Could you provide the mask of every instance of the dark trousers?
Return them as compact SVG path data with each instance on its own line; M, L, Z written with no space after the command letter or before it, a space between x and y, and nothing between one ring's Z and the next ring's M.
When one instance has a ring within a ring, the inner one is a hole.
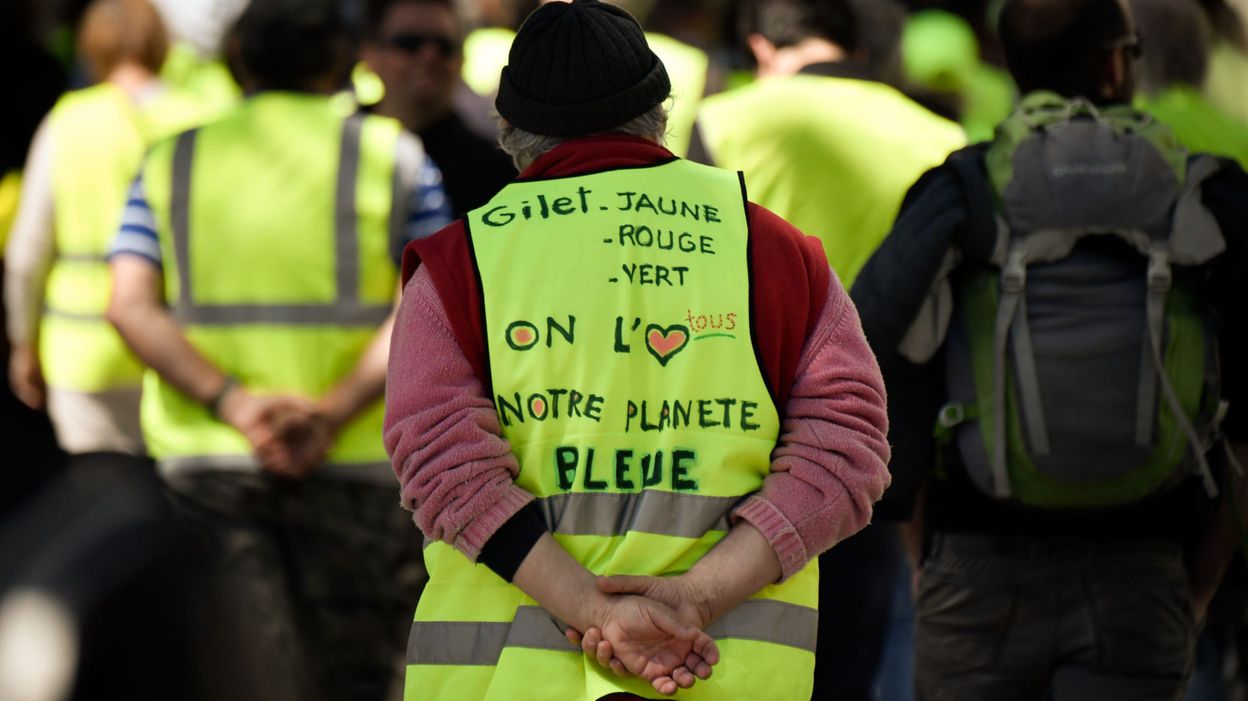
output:
M425 574L421 554L421 538L408 513L398 506L398 488L314 476L298 483L263 474L220 471L205 471L171 477L170 487L180 508L212 537L220 552L221 580L234 596L267 672L265 693L269 699L380 701L400 688L407 634Z
M874 698L874 680L883 655L884 640L889 624L895 580L899 573L897 526L876 522L819 556L819 624L812 700L867 701Z
M1179 545L1163 542L1128 542L1063 541L964 535L936 535L929 559L924 564L917 602L916 682L919 699L1051 699L1055 700L1180 699L1192 667L1196 629L1190 587Z

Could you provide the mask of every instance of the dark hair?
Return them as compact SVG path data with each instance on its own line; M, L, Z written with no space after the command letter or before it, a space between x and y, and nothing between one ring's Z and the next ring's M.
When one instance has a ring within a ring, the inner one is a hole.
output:
M1189 0L1131 0L1131 8L1141 35L1147 38L1147 51L1142 57L1140 67L1141 87L1148 92L1156 92L1175 85L1199 86L1203 84L1208 66L1211 37L1211 29L1199 6Z
M240 67L246 78L262 89L303 91L326 79L345 82L354 54L357 25L341 0L251 0L230 31L231 39L237 42Z
M457 23L462 25L458 12L453 0L366 0L365 9L366 19L365 19L368 36L375 38L379 37L382 26L389 11L394 7L406 4L425 4L443 7L450 11L455 18Z
M743 38L756 32L776 46L781 48L795 45L809 38L824 39L835 43L850 54L858 49L858 27L854 11L847 0L747 0L742 4L739 20L740 33Z
M1038 90L1049 90L1066 97L1081 96L1097 100L1106 60L1115 44L1129 38L1129 21L1120 0L1008 0L1000 14L999 35L1009 69L1022 93Z

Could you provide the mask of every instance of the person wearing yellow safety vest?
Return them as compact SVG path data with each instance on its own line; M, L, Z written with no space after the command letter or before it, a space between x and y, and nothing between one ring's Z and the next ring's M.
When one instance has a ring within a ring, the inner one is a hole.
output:
M378 699L393 684L405 634L401 612L413 605L419 586L419 539L411 538L406 514L394 504L394 484L381 440L383 390L399 253L409 240L435 231L450 220L439 176L415 140L390 118L343 114L332 100L355 58L351 30L335 0L253 0L232 30L231 65L239 67L247 99L222 119L157 144L146 159L111 254L113 289L108 315L132 350L153 370L146 376L141 419L148 448L178 502L223 549L225 583L238 588L264 655L261 666L290 699Z
M1141 55L1139 65L1139 92L1134 100L1137 106L1171 128L1180 144L1194 152L1204 152L1233 158L1244 168L1248 168L1248 124L1216 106L1201 92L1209 67L1211 31L1198 5L1180 0L1131 0L1130 7L1142 35L1149 37L1149 49Z
M890 86L867 79L858 57L857 22L848 0L824 3L811 0L755 0L742 6L742 25L748 27L747 42L757 62L760 81L703 100L689 158L746 172L759 202L823 241L827 257L847 286L886 234L909 186L927 169L939 164L949 153L965 144L965 136L956 124L935 115Z
M410 244L404 261L405 288L392 341L385 438L407 507L426 536L425 560L431 577L415 613L408 645L407 699L625 699L674 694L683 699L802 699L811 695L819 577L811 558L864 526L888 482L884 398L874 358L867 352L853 308L815 241L748 199L741 175L678 159L662 146L670 81L635 20L620 8L593 0L545 4L517 32L497 99L502 145L523 172L487 204L430 238Z
M6 254L6 297L11 344L10 377L15 393L29 406L49 409L60 445L71 454L103 452L140 456L145 453L139 425L139 397L143 369L104 318L109 292L106 253L122 214L128 188L150 143L196 122L200 113L177 93L167 91L156 77L169 46L159 14L146 0L97 0L86 10L79 36L79 48L99 84L64 95L46 118L30 150L18 216Z

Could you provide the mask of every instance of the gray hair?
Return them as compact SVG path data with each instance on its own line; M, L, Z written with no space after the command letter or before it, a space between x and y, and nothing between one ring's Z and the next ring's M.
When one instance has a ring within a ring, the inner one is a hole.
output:
M522 171L543 154L570 139L572 137L559 137L536 134L514 126L504 120L500 120L499 146L511 157L518 170ZM667 132L668 118L668 109L665 103L660 103L647 112L617 127L597 133L630 135L652 140L662 145Z

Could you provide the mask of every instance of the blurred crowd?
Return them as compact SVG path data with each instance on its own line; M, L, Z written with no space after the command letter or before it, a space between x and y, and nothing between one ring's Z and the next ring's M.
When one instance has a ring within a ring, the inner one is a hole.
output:
M421 533L402 508L380 429L387 346L405 246L485 204L524 168L499 148L494 100L515 31L538 3L519 0L342 0L329 15L305 11L293 0L135 0L14 0L0 5L0 64L9 69L0 139L0 247L4 252L5 385L0 400L0 698L398 698L408 625L424 579ZM817 17L814 27L754 11L746 0L619 0L641 23L673 83L665 146L677 157L744 172L752 198L819 240L846 290L888 234L913 183L964 145L990 140L1021 98L997 35L1001 0L850 0L853 16ZM921 547L907 539L922 485L897 474L870 527L823 555L814 698L899 700L914 698L915 606L912 586ZM1131 0L1140 52L1133 104L1169 127L1182 147L1248 164L1248 0ZM1208 610L1187 698L1248 699L1248 575L1239 556ZM796 141L771 138L785 117L776 105L828 126ZM292 396L264 394L245 375L283 377ZM266 227L287 229L290 237L266 247L247 235ZM321 676L278 689L266 688L311 667ZM922 448L892 436L894 459ZM334 270L333 280L301 275L298 267ZM313 155L283 161L285 142ZM202 359L242 367L243 372L220 372ZM174 323L199 349L182 349ZM314 108L299 101L304 93L325 97ZM302 182L322 170L325 187ZM332 323L299 320L322 311ZM278 272L278 257L299 262Z

